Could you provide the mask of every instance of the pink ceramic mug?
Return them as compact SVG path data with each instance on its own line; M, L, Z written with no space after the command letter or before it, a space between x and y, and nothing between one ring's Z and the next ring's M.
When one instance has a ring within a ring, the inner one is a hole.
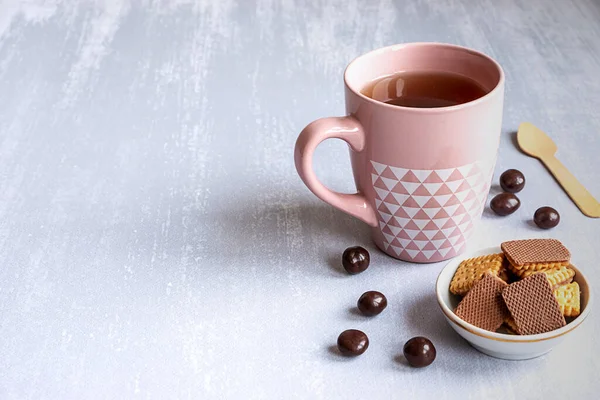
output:
M504 90L504 74L498 63L482 53L454 45L431 43L414 43L397 45L376 50L359 57L350 63L344 74L347 117L322 118L311 123L301 133L295 146L295 162L299 175L310 190L322 200L371 225L375 244L390 256L412 262L435 262L448 259L461 253L481 216L491 182L500 137ZM362 95L360 90L373 80L402 71L428 71L456 72L474 80L486 91L485 95L473 101L453 106L437 108L412 108L389 105ZM338 138L348 142L357 193L344 194L331 191L318 180L312 168L313 153L319 143L328 138Z

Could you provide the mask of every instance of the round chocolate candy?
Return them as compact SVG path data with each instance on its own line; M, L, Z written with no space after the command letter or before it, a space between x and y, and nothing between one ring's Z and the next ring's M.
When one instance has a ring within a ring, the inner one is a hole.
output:
M515 212L520 206L520 201L517 196L511 193L502 193L497 195L491 200L490 205L491 209L497 214L503 216L509 215Z
M521 191L525 185L525 178L523 174L518 170L514 169L510 169L501 174L500 179L500 185L504 191L512 193L516 193Z
M337 346L341 354L348 356L357 356L363 354L367 349L369 345L369 340L367 336L364 332L354 329L350 329L345 331L340 334L337 340Z
M364 271L368 268L370 261L370 255L368 251L364 248L359 246L350 247L345 250L342 256L342 264L344 268L348 273L352 275L360 273Z
M357 306L359 310L363 315L368 316L374 316L380 314L387 306L387 300L385 296L381 293L377 291L369 291L362 294L357 302Z
M560 216L558 212L553 208L548 206L544 206L537 209L534 215L534 221L537 226L543 229L549 229L554 227L558 225L560 221Z
M432 342L428 339L424 337L415 337L407 341L405 345L404 344L403 352L406 359L411 366L416 368L425 367L431 364L436 359L436 350Z

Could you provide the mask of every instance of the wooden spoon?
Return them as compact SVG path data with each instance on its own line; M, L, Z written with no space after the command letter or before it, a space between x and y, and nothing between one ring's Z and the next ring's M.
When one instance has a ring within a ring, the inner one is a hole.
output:
M533 157L540 159L573 201L586 216L596 218L600 218L600 204L570 172L566 168L555 156L557 147L550 137L528 121L520 124L517 135L517 140L520 147L523 152Z

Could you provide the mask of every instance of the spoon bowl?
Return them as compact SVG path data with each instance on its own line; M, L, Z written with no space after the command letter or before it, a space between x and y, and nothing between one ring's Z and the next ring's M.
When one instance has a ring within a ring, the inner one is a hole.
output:
M517 141L522 151L531 156L540 159L544 158L546 156L553 156L557 151L557 147L550 137L548 136L541 130L529 122L525 122L520 124L517 134Z

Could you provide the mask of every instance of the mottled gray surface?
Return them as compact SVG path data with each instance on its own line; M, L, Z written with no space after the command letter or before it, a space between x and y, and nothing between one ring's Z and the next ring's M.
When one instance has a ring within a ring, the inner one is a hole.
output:
M370 244L367 226L317 201L302 184L293 168L292 151L296 135L305 124L318 117L343 114L341 73L348 60L375 47L409 41L442 41L470 46L496 57L505 68L507 79L504 127L496 176L509 166L523 170L529 179L521 198L524 204L516 214L503 220L486 213L470 248L493 245L504 239L550 235L566 242L598 291L600 221L584 218L538 162L519 154L509 133L527 119L549 132L559 146L559 157L596 197L600 197L600 116L600 2L593 0L557 0L279 1L261 0L147 1L5 0L0 3L0 399L167 398L235 399L498 398L597 398L600 344L597 312L550 355L532 361L508 363L475 352L446 325L434 299L433 284L441 265L410 265L386 257ZM319 176L335 190L353 191L345 145L335 142L320 146L316 159ZM430 337L438 347L437 363L425 370L410 370L399 357L404 341L417 333ZM372 340L368 352L357 360L342 359L330 349L340 331L352 327L365 330ZM337 261L345 246L363 244L372 251L372 267L359 277L342 274ZM349 311L360 294L369 288L383 291L391 302L385 313L374 319L365 319ZM549 204L559 209L564 220L553 232L541 232L528 222L536 207Z

